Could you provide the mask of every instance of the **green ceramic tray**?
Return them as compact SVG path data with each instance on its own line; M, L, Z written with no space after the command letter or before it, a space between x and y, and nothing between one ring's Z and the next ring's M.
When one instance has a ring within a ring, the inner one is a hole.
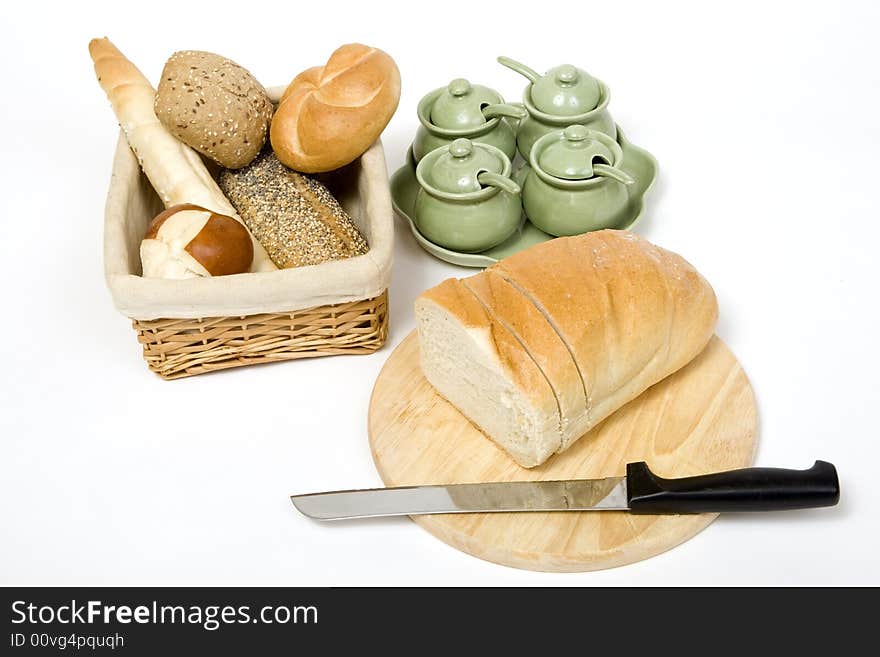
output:
M411 147L407 153L406 163L390 179L392 203L397 214L406 221L418 244L430 254L449 263L469 267L488 267L503 258L536 244L554 238L539 230L524 217L519 230L502 244L478 253L465 253L449 250L431 242L421 235L411 218L419 186L415 176L415 163ZM618 141L624 153L622 168L636 179L631 192L630 204L621 224L614 228L630 229L635 226L644 208L644 198L657 176L657 162L651 154L627 141L622 131L618 128Z

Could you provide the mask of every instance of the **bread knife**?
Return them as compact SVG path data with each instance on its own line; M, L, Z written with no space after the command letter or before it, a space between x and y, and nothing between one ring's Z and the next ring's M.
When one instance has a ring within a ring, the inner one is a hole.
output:
M682 514L712 512L743 512L787 510L833 506L839 501L839 483L836 468L830 462L816 461L811 468L804 470L755 467L674 479L665 479L653 473L645 462L628 463L625 476L596 479L552 481L524 481L412 486L326 492L290 496L294 506L306 516L320 520L336 520L388 516L468 513L574 511L625 511L635 514Z

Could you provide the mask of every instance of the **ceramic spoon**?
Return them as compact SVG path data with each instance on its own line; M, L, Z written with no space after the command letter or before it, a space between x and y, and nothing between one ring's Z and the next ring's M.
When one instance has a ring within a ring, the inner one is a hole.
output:
M520 120L524 118L528 114L524 108L510 104L503 103L490 105L482 109L482 112L487 121L496 117L505 117Z
M592 167L593 173L596 175L611 178L625 185L630 185L636 182L634 178L624 171L616 167L607 164L599 163L595 163Z
M619 168L603 162L598 162L590 161L588 165L581 174L569 176L559 172L554 175L559 178L565 180L584 180L598 176L611 178L625 185L631 185L635 183L635 179L630 174Z
M511 69L527 78L532 83L538 82L542 77L539 73L527 66L507 57L501 56L496 59L502 65Z
M481 185L496 187L514 195L519 195L521 191L520 186L513 180L505 176L495 173L485 171L478 174L477 179Z

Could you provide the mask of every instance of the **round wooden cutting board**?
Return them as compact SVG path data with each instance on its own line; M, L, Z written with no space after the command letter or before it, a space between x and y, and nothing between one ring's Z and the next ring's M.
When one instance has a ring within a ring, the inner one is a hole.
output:
M743 369L723 342L715 336L701 355L683 369L654 386L611 416L563 453L532 470L519 467L433 389L420 371L417 335L413 332L393 351L375 383L369 410L369 430L372 454L381 477L387 486L526 480L593 478L623 475L627 462L644 460L659 476L678 477L751 466L756 446L757 414L753 392ZM689 539L713 521L717 514L670 516L637 516L622 512L533 512L413 516L414 521L445 542L476 557L513 567L543 571L575 572L603 569L631 563L661 553Z

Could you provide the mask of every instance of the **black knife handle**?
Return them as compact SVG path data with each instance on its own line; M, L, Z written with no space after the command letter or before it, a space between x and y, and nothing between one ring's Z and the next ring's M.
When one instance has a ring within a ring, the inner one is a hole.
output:
M807 471L775 468L749 468L677 479L665 479L651 472L645 461L627 464L627 493L631 513L640 514L672 514L714 512L743 512L785 510L833 506L839 501L839 485L837 472L833 464L818 460Z

